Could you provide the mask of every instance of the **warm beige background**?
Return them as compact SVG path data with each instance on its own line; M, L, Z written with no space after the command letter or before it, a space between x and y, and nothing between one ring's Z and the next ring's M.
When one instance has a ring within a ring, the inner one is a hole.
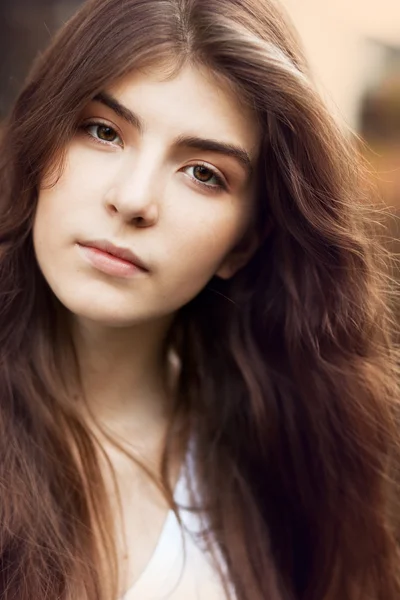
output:
M359 105L365 86L379 78L383 65L385 44L400 49L400 0L281 0L299 31L318 84L326 100L343 118L351 127L358 127Z

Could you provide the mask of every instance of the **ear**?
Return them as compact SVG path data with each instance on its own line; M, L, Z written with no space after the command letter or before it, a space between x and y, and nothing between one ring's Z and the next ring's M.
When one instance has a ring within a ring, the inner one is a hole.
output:
M254 227L251 227L247 233L223 261L215 275L223 279L229 279L232 277L247 264L258 249L268 236L272 228L272 223L269 218L261 232Z
M215 275L223 279L229 279L234 276L237 272L247 264L259 247L259 236L252 230L251 234L244 237L239 243L225 258Z

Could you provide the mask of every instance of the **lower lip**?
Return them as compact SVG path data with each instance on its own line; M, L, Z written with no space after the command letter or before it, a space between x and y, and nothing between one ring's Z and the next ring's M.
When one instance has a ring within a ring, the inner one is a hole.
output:
M77 244L83 256L87 261L91 265L98 270L108 275L123 278L129 278L139 273L143 273L144 270L128 261L119 258L113 255L94 247Z

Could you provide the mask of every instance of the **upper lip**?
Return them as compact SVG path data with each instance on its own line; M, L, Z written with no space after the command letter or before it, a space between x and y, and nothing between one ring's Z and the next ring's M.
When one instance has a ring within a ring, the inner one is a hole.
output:
M134 253L130 249L117 246L110 242L106 240L94 240L92 241L84 242L80 242L81 246L92 247L98 249L119 258L123 259L144 270L147 271L149 270L146 264Z

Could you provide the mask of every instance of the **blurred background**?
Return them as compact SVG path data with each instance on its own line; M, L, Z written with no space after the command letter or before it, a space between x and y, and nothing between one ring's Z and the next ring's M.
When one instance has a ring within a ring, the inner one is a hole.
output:
M400 211L400 0L334 0L282 0L300 34L318 86L325 100L343 123L358 132L368 144L368 157L379 174L379 182L383 196L387 204Z
M400 255L400 0L281 0L298 30L313 71L315 81L326 102L346 128L354 129L365 142L363 150L372 166L380 195L389 208L387 237L389 246ZM0 73L2 85L0 91L0 124L18 92L35 55L46 46L50 38L81 4L83 0L0 0ZM400 270L394 273L400 280Z

